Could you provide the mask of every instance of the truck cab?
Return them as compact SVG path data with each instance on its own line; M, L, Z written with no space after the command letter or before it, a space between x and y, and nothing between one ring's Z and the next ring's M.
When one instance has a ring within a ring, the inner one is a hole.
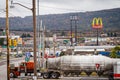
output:
M23 75L24 73L25 77L28 73L32 74L30 73L34 73L34 62L22 62L18 65L20 66L15 66L13 63L10 67L10 76L11 78L21 76L21 73Z

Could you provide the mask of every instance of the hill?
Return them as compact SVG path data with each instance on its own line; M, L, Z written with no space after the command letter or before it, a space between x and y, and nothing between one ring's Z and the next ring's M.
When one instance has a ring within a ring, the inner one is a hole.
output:
M81 31L85 30L89 30L93 29L91 27L92 19L95 17L101 17L103 20L104 30L120 30L120 8L115 8L117 9L111 9L98 11L84 12L73 13L59 14L42 15L40 15L40 20L43 20L43 24L45 25L47 29L54 30L70 30L70 16L73 15L77 15L79 19L77 25L78 23L78 27L77 29ZM32 16L27 16L23 18L19 17L10 17L9 19L10 25L10 29L13 30L31 31L33 30L32 23ZM0 18L0 29L1 27L4 28L5 26L5 18Z

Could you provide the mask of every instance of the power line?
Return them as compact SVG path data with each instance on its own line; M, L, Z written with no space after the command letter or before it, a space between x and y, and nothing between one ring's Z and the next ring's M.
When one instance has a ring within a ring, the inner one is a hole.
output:
M40 5L39 7L49 8L61 10L68 11L85 11L83 10L75 9L65 8L57 7L59 8L47 6ZM32 3L19 1L18 0L15 2L20 2L20 3L32 5Z
M73 9L67 8L59 8L46 6L39 6L42 7L49 8L62 10L69 11L84 11L82 10Z
M0 14L7 12L3 9L3 11L0 11ZM15 16L13 13L9 12L10 16Z

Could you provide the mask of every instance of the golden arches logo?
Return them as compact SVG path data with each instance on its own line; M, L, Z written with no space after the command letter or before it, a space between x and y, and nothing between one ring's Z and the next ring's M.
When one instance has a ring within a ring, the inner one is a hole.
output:
M102 28L103 27L102 18L93 18L92 25L93 28Z

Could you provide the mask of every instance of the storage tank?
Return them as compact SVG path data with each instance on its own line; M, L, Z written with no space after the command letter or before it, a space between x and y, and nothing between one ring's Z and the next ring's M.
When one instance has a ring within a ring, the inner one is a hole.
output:
M103 74L103 72L107 71L112 70L113 66L113 64L114 64L118 61L120 61L120 59L115 59L100 55L66 55L68 56L63 56L55 58L52 58L48 59L48 69L56 69L60 70L64 72L78 72L80 73L81 71L85 71L88 75L92 73L94 71L96 71L100 73L98 74Z

